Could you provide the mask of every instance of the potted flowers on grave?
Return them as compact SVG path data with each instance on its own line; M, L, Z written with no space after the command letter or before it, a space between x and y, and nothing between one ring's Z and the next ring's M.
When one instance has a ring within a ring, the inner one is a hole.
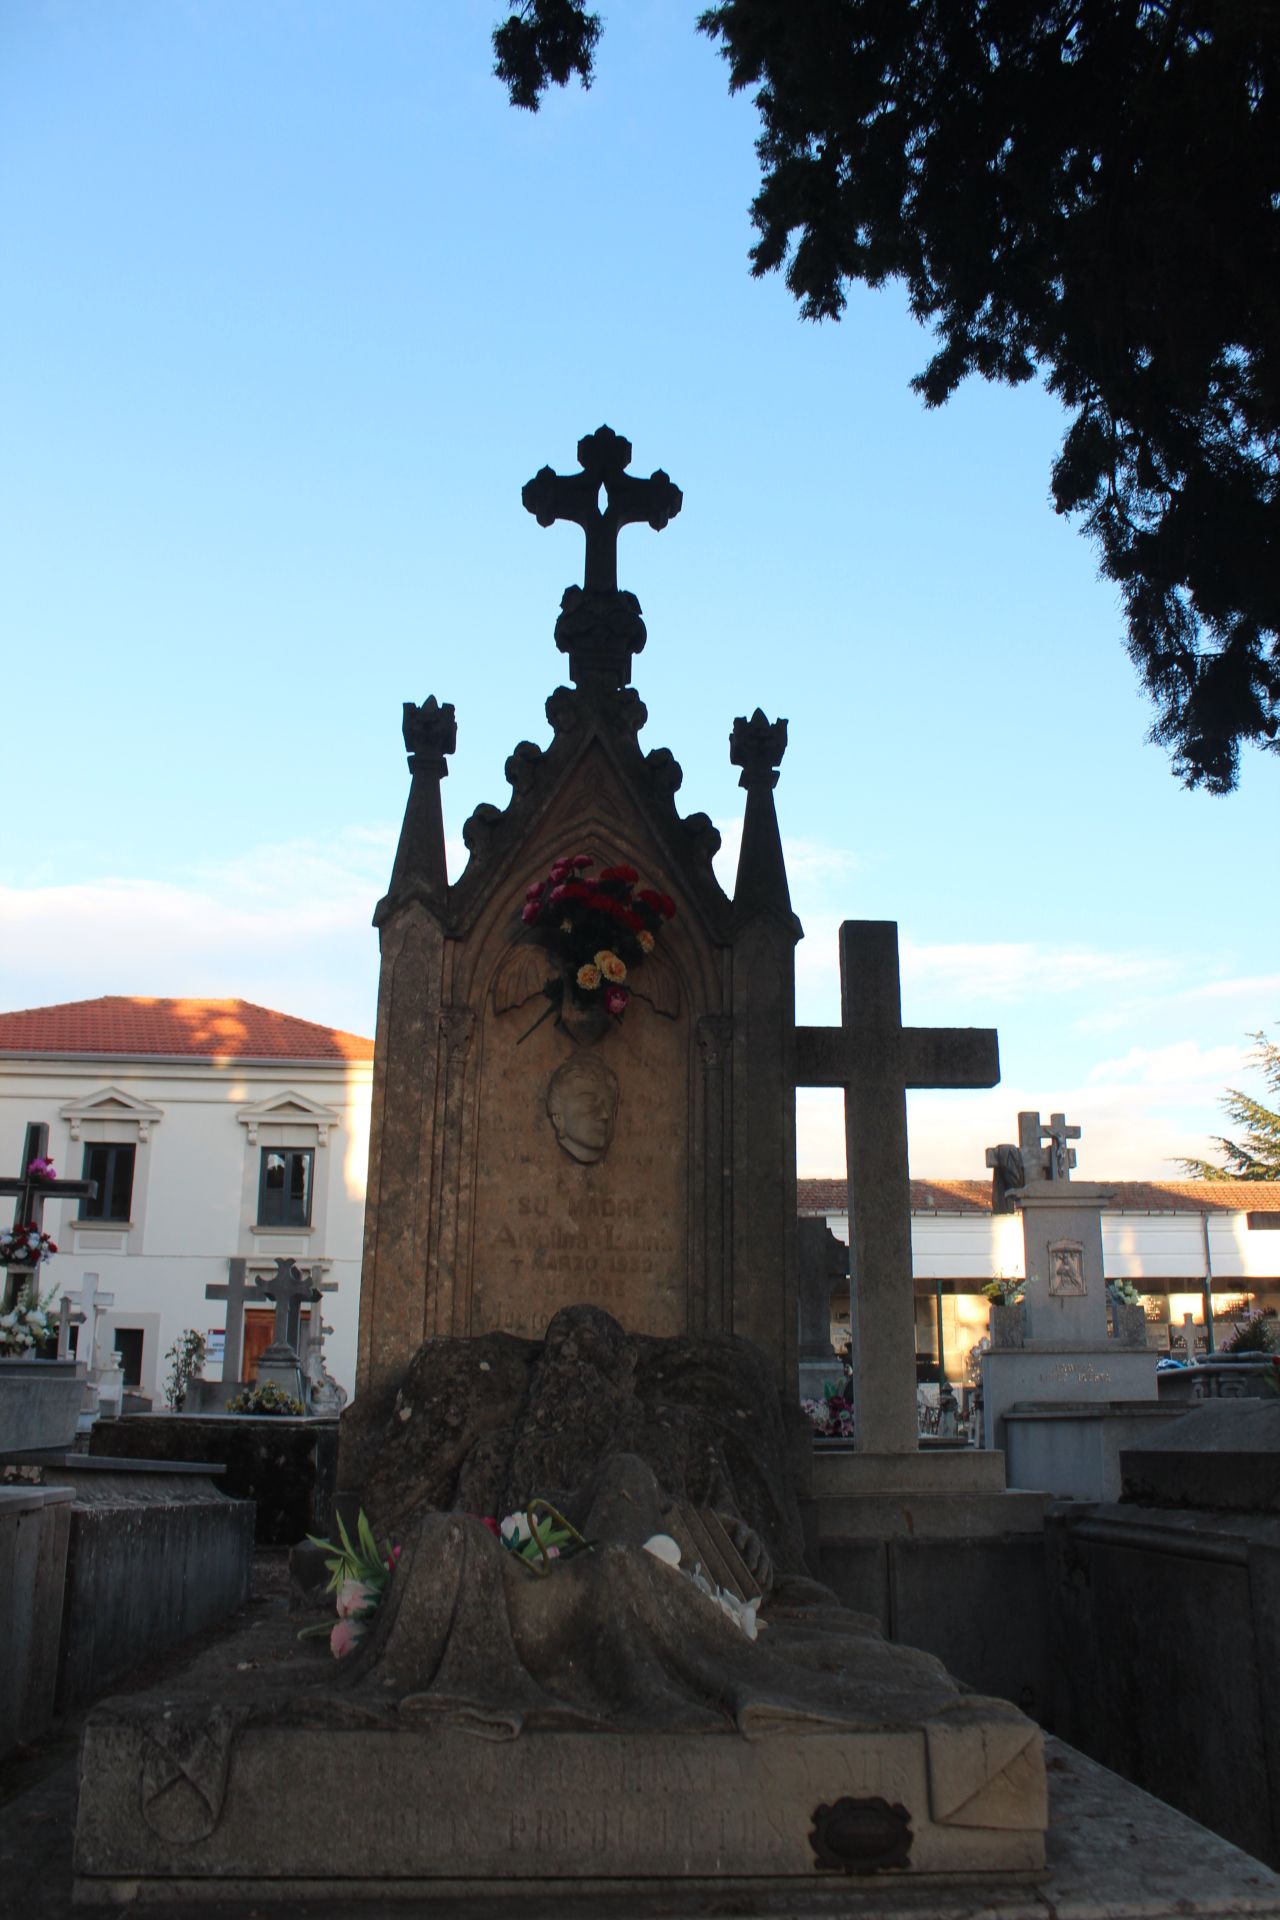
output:
M654 949L664 926L675 916L675 905L667 894L640 884L637 870L627 865L609 866L592 875L595 862L588 854L577 854L556 860L546 877L529 886L521 916L523 938L543 948L555 969L542 988L550 1004L544 1019L554 1012L557 1022L585 1041L606 1032L610 1019L620 1022L634 993L646 998L633 977Z
M1025 1280L1016 1276L999 1276L984 1285L982 1292L989 1302L989 1334L991 1347L996 1349L1023 1348L1026 1335Z
M1136 1347L1146 1346L1146 1316L1139 1292L1131 1281L1113 1281L1107 1282L1107 1296L1112 1334L1122 1345Z
M18 1294L13 1306L0 1315L0 1358L42 1358L51 1355L56 1345L56 1330L50 1314L52 1291L41 1298L32 1282L28 1282Z
M854 1410L848 1382L825 1381L821 1398L801 1400L801 1408L809 1417L816 1439L853 1439L855 1432Z

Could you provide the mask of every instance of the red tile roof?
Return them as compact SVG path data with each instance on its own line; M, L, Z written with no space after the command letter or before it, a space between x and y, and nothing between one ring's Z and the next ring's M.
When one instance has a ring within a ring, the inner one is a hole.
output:
M236 999L219 1000L104 996L98 998L0 1014L0 1052L70 1055L184 1056L264 1060L372 1060L373 1040Z
M1116 1195L1108 1211L1147 1212L1280 1212L1280 1182L1266 1182L1173 1180L1169 1181L1100 1181ZM911 1179L911 1211L989 1212L991 1207L991 1181ZM845 1213L849 1199L845 1179L803 1178L797 1181L800 1214Z

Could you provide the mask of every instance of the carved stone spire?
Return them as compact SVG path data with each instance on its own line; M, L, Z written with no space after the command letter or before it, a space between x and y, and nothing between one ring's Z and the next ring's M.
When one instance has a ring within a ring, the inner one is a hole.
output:
M625 473L633 453L629 442L606 425L577 443L581 473L559 476L547 465L522 490L522 502L544 528L566 519L582 527L586 540L583 586L566 589L555 631L557 646L568 655L574 685L616 688L629 684L632 655L642 650L647 636L637 598L617 585L617 536L623 525L644 522L659 531L681 510L683 495L662 469L645 479ZM603 490L606 505L598 504Z
M740 922L760 912L772 912L788 922L794 922L773 794L787 743L787 722L784 718L771 723L758 707L750 718L736 718L730 740L730 762L741 769L739 783L747 795L743 829L733 901L735 921Z
M448 774L446 756L455 752L457 733L454 705L430 697L420 707L405 701L403 708L403 736L408 755L411 784L388 893L375 911L375 924L381 925L391 912L408 898L417 896L443 900L448 886L440 783Z

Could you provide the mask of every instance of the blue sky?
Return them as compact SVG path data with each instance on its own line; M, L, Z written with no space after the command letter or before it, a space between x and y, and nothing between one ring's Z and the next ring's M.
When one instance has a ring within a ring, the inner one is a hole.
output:
M1215 1129L1223 1084L1258 1085L1244 1064L1250 1029L1280 1024L1275 899L1267 856L1280 761L1251 753L1235 797L1186 794L1153 746L1113 589L1098 581L1092 549L1047 503L1061 414L1044 392L968 386L942 411L926 413L907 385L929 352L899 290L854 294L841 326L804 325L780 281L747 275L756 118L683 5L634 0L607 12L597 83L517 115L489 71L493 0L9 0L0 13L0 629L6 637L8 828L0 864L5 1009L109 992L238 995L361 1032L372 1031L377 955L368 914L385 885L406 789L399 705L432 693L456 703L460 739L444 794L457 871L461 822L480 799L506 801L503 761L518 738L547 739L542 702L563 676L551 633L562 587L580 575L580 537L524 514L519 487L544 462L569 471L577 438L605 420L633 440L637 472L664 466L685 492L684 513L662 534L624 533L619 577L640 595L651 637L634 675L651 714L644 744L670 746L684 767L683 808L710 812L733 850L742 799L726 751L732 718L760 706L791 721L777 803L801 919L800 1017L837 1017L836 926L845 916L899 920L907 1020L999 1027L1004 1081L992 1094L912 1095L913 1171L981 1177L983 1145L1011 1135L1019 1106L1062 1107L1083 1127L1081 1174L1156 1178ZM839 1171L839 1113L830 1095L801 1098L801 1171Z

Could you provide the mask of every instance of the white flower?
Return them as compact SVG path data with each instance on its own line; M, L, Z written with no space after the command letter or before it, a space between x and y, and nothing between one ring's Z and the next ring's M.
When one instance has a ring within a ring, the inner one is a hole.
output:
M668 1535L659 1533L652 1536L644 1543L644 1550L666 1564L678 1568L681 1560L681 1551L675 1540Z
M507 1515L500 1524L500 1537L506 1546L519 1546L529 1541L531 1537L531 1529L527 1513L520 1512Z

